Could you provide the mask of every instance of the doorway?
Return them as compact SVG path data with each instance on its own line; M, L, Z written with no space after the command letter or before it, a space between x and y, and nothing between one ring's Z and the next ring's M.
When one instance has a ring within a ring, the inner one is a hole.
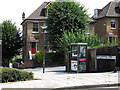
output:
M36 49L37 43L35 42L31 42L31 52L32 54L36 54L36 53L37 47Z

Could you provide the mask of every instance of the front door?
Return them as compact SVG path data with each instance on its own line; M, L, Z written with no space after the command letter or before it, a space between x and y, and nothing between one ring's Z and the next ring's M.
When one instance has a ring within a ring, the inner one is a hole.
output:
M31 45L31 52L32 54L36 54L36 45L37 47L36 42L32 42Z

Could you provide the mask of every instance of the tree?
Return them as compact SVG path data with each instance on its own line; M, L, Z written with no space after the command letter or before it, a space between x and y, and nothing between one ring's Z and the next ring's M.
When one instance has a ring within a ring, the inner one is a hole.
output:
M5 20L7 21L3 21L2 25L1 23L2 27L2 62L3 66L8 66L9 64L9 60L20 53L20 50L22 46L22 36L20 36L21 32L20 34L20 30L18 30L14 22L14 24L9 20Z
M56 42L58 38L61 38L63 31L71 31L72 28L74 32L77 32L79 30L84 30L88 22L87 20L88 20L87 10L84 7L84 6L79 3L76 2L72 0L69 0L71 2L68 2L68 0L61 0L56 0L56 1L51 3L48 7L48 17L47 21L48 25L48 30L49 34L50 44L52 45L52 49L55 50L57 48L58 48L57 42ZM62 2L59 2L60 1Z
M59 49L58 48L59 52L64 52L65 53L69 51L70 49L70 44L73 43L86 43L89 45L87 46L94 47L99 47L104 45L104 43L103 39L98 36L98 35L93 34L89 35L85 33L87 32L82 32L80 31L76 33L73 32L73 29L70 33L69 31L67 32L64 31L62 35L62 38L60 38L57 40L57 44L58 44L60 48Z

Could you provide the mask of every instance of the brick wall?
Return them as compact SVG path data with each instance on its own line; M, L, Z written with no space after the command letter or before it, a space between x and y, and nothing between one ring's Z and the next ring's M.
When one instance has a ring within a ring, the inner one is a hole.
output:
M22 63L20 66L20 68L28 68L33 67L33 61L25 61L23 65Z

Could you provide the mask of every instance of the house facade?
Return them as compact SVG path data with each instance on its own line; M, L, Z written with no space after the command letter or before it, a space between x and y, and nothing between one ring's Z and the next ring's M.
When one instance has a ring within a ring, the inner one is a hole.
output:
M105 42L109 41L110 43L120 41L120 1L113 1L109 2L106 6L101 9L95 9L94 12L93 18L92 16L93 21L91 21L90 26L90 32L93 33L97 34L101 37L105 38Z
M46 42L44 46L46 51L49 51L49 44L48 44L49 42L47 41L48 33L45 29L44 31L41 26L45 25L46 23L47 15L47 11L46 7L51 3L49 2L45 2L43 3L41 4L43 5L39 5L41 6L37 8L31 15L26 18L25 17L25 13L23 12L22 16L23 22L21 23L23 30L23 34L24 38L23 40L24 42L24 46L22 50L23 50L23 61L32 60L34 60L35 56L37 52L37 51L42 50L43 50L43 30L45 34L45 41L46 39L45 43Z

